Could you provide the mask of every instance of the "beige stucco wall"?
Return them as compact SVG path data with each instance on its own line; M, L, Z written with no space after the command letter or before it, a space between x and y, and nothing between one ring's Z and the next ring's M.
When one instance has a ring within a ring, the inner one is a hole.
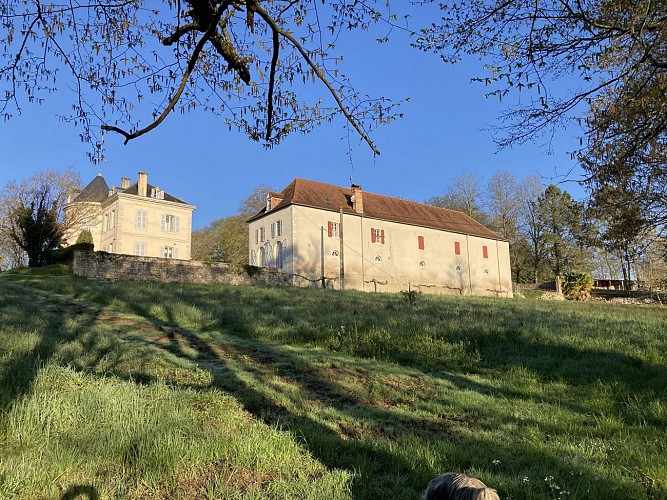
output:
M293 223L292 219L293 207L289 206L268 214L259 221L255 221L249 224L249 249L248 262L252 265L261 266L261 249L263 248L265 252L270 253L271 257L266 267L276 268L276 250L279 241L282 246L283 252L282 265L279 270L290 275L294 273L293 247L292 247L294 239L293 232ZM276 234L272 236L271 231L271 224L277 224L280 220L283 225L282 235ZM265 227L265 239L261 240L259 233L261 227Z
M145 257L163 257L160 253L161 248L167 246L178 249L177 259L189 260L191 253L192 212L193 206L185 204L121 193L117 193L102 204L101 213L101 240L99 250L120 254L135 255L135 244L140 242L145 244ZM163 214L173 215L179 218L179 232L169 232L161 230L161 218ZM146 214L146 229L137 228L137 210L144 210ZM111 216L112 212L114 221L111 228L107 229L104 225L105 215Z
M509 244L505 241L482 238L405 224L376 220L345 213L343 221L344 288L371 291L397 292L402 290L415 289L430 293L446 293L503 296L512 297L509 252ZM283 220L284 228L283 244L286 250L286 263L282 271L296 276L294 283L318 283L322 275L322 255L324 255L324 275L327 285L340 288L340 237L328 237L328 221L340 222L340 213L293 205L249 223L250 252L258 252L261 245L255 242L255 231L264 225L270 238L270 224L279 218ZM384 230L384 243L371 241L371 228ZM419 249L418 236L424 237L424 249ZM459 242L460 255L455 255L455 242ZM483 258L483 246L487 247L488 258ZM324 236L322 245L322 227Z

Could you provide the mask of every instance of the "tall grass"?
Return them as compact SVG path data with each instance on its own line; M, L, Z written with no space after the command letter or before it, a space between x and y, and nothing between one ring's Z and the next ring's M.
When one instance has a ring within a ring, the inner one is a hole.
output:
M423 297L410 305L399 296L278 288L131 283L95 283L64 276L54 278L30 274L9 274L0 279L34 287L27 289L5 286L42 307L62 309L61 325L44 326L42 314L30 314L19 322L31 347L16 345L3 362L17 365L23 351L44 352L24 376L31 391L46 365L98 384L126 384L146 397L157 398L151 391L171 391L170 399L194 401L199 397L233 398L256 419L284 432L329 473L321 476L336 485L338 494L346 494L345 472L352 476L351 495L355 498L417 498L430 478L447 469L475 474L498 489L504 499L561 498L650 499L667 498L667 314L664 308L453 297ZM160 470L151 486L156 497L174 490L184 473ZM11 417L30 391L21 389L2 399ZM45 342L42 331L60 331L58 339ZM219 482L220 471L209 473L205 484ZM296 481L289 491L297 499L300 487ZM69 320L80 325L73 330L67 327ZM16 429L6 433L12 439L20 432Z

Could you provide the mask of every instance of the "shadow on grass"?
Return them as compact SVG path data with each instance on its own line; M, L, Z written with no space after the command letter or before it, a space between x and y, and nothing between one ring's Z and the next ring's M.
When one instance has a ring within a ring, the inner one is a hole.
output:
M0 374L0 408L8 412L15 402L29 392L41 368L50 360L60 343L71 339L74 334L63 325L68 316L79 316L83 314L83 309L75 307L66 307L45 299L32 288L7 283L3 281L0 285L0 314L6 312L7 318L14 318L3 322L2 327L9 330L7 335L25 336L22 342L29 342L31 336L38 335L38 340L31 349L24 349L23 353L17 356L10 356L9 361L5 363ZM88 315L84 321L76 326L84 330L96 321L96 315ZM19 308L22 314L13 314L12 308ZM13 339L16 343L20 339Z
M257 338L257 328L267 319L266 310L280 321L288 314L314 316L313 311L298 305L291 294L276 300L268 299L253 305L250 311L243 309L253 297L245 297L237 290L225 291L226 308L214 305L221 295L206 294L204 288L196 288L197 294L186 296L190 303L201 300L202 308L216 311L215 326L223 325L230 336L178 326L179 320L168 307L165 320L156 318L149 303L124 295L120 286L108 285L120 294L94 293L96 303L119 304L147 319L162 334L147 342L178 357L193 361L212 375L213 387L232 394L256 417L269 424L292 432L316 458L329 467L354 471L353 498L378 498L392 492L392 498L417 498L430 479L450 462L458 465L461 471L489 469L489 456L512 463L519 470L530 470L537 462L546 474L568 473L562 457L544 451L544 447L491 441L478 429L473 416L467 416L466 429L461 428L461 422L418 417L361 397L346 390L337 380L335 369L326 371L303 359L295 349L243 339ZM647 367L633 357L614 352L541 343L526 336L505 334L508 345L494 347L488 334L480 334L476 340L485 368L501 371L513 366L528 368L543 379L561 379L575 385L583 385L612 374L630 390L655 390L654 386L630 371L633 365L642 374ZM451 375L453 384L482 393L517 398L523 395L473 384L457 375ZM153 381L153 375L139 371L131 373L132 380ZM665 367L651 367L651 376L664 380L667 375ZM627 484L606 479L609 490L623 491ZM594 484L593 472L582 471L580 482ZM515 471L499 471L498 477L512 479ZM402 364L420 368L418 360ZM167 296L179 287L164 287ZM308 344L300 338L294 338L294 344ZM233 308L232 300L245 301ZM585 409L572 407L578 414ZM471 335L462 328L461 335ZM543 489L534 494L544 496ZM327 420L325 414L336 416ZM518 428L523 424L515 419Z
M351 393L336 383L335 370L322 371L298 355L298 351L274 344L262 343L226 336L214 341L203 339L198 332L152 320L153 324L165 334L163 341L146 341L177 356L193 361L213 375L213 387L234 395L251 414L268 424L288 430L300 438L311 454L328 467L354 471L356 476L352 486L353 499L380 498L392 491L391 498L404 499L419 498L429 480L441 472L439 464L452 461L465 469L489 469L488 456L511 462L515 467L530 469L537 462L549 473L563 472L563 457L550 455L531 445L509 445L489 440L473 421L426 418L408 415L395 408L385 408ZM338 428L324 422L308 408L317 407L323 413L335 413ZM435 463L427 458L423 448L449 453L446 457L435 457ZM596 481L592 473L582 472L579 482L590 483ZM412 443L414 448L401 449L404 443ZM525 425L525 421L515 418L515 425ZM508 478L517 472L508 470ZM518 450L523 456L515 456Z

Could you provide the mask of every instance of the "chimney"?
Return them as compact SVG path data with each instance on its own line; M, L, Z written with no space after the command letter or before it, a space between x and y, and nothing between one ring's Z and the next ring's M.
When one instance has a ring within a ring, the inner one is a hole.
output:
M126 189L129 187L130 183L130 179L126 177L122 177L121 180L121 189Z
M276 208L283 200L283 198L276 194L271 192L268 192L266 198L266 210L267 212L272 210Z
M353 208L356 213L363 214L363 195L362 191L361 186L352 183L352 194L351 199Z
M138 196L145 197L147 196L147 178L148 174L144 172L139 172L138 175Z

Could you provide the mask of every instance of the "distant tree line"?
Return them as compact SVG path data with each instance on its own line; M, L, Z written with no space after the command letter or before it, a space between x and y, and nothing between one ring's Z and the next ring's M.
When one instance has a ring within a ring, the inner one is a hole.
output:
M509 241L513 281L521 283L546 281L574 269L583 270L598 278L640 280L651 286L663 286L667 281L667 240L659 229L641 217L640 207L621 191L609 189L604 198L600 193L586 201L576 200L566 191L553 184L544 186L538 177L528 177L520 181L509 171L495 172L486 185L475 173L465 172L453 180L450 186L440 195L432 197L425 202L435 206L459 210L486 225L500 236Z

